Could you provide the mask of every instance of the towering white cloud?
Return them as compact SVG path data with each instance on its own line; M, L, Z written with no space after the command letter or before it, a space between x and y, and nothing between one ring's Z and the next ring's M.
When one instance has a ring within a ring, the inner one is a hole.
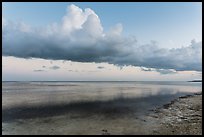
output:
M69 34L74 31L81 29L83 29L92 34L98 33L102 33L103 29L100 23L100 20L93 10L92 10L88 8L83 11L83 10L76 6L72 4L73 5L68 6L66 15L63 17L61 27L62 32L66 33L64 34Z
M155 42L144 45L139 45L134 37L125 37L121 35L123 29L122 24L116 24L109 32L104 32L100 19L94 11L88 8L83 10L73 4L68 7L65 15L60 23L52 23L44 28L43 29L37 28L33 28L23 23L18 23L8 22L2 17L3 49L2 56L12 56L24 58L38 58L58 60L60 59L81 62L106 62L117 65L124 66L124 65L141 66L148 68L154 68L162 73L167 73L171 71L165 71L162 69L175 70L192 70L201 71L202 67L202 42L192 41L191 45L176 49L170 49L159 48Z

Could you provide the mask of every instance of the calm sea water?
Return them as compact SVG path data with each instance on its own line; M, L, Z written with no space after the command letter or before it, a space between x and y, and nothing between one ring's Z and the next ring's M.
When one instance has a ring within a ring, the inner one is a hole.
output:
M5 132L17 134L25 133L26 134L34 134L38 133L40 134L49 133L50 129L55 129L57 134L58 133L68 134L73 133L73 134L84 133L84 128L91 133L98 133L104 126L112 128L119 126L121 128L114 130L119 132L121 129L130 127L134 128L130 130L136 131L134 127L139 127L138 122L152 112L152 110L163 105L180 96L191 94L202 91L202 83L178 82L2 82L2 122ZM96 132L92 130L96 128ZM124 125L129 125L128 127Z
M151 101L157 104L170 100L174 98L182 95L191 94L202 91L202 83L184 82L158 82L153 82L2 82L2 96L3 94L2 100L3 106L16 105L26 104L31 105L55 103L58 104L62 103L83 102L102 101L106 101L122 99L133 99L137 100L142 98L147 100L141 100L140 103L143 101ZM151 100L152 98L156 98L155 100Z
M202 83L180 82L2 82L2 134L102 134L104 129L105 129L112 134L120 134L143 133L149 130L148 128L154 127L157 122L151 121L145 123L145 120L148 120L148 115L154 113L154 109L163 105L180 96L191 94L202 91Z

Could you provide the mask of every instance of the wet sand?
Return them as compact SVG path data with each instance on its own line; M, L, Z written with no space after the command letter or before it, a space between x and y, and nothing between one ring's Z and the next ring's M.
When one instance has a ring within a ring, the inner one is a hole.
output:
M201 93L196 95L191 95L178 98L160 107L142 112L138 111L137 103L142 101L139 99L128 99L120 98L108 101L78 102L66 104L51 104L32 106L23 106L23 105L12 107L2 107L2 135L11 134L46 134L50 135L59 134L63 134L94 135L92 134L100 135L119 134L117 135L148 134L146 135L159 134L165 135L168 134L202 134L202 97ZM158 99L155 95L148 98L142 98L150 101L146 103L153 102ZM165 96L159 98L165 99Z

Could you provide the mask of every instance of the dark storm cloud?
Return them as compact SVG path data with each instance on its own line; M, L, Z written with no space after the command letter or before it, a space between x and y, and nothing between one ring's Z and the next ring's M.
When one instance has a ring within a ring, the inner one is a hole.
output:
M169 73L162 70L166 69L168 70L173 69L177 71L191 70L200 71L202 70L202 42L198 42L192 41L191 44L181 48L171 49L159 48L155 42L144 45L138 44L136 39L132 37L125 37L121 35L122 29L122 25L118 24L107 33L103 32L103 28L97 15L90 9L83 11L78 7L72 5L68 7L68 13L63 17L63 21L56 25L51 25L42 29L37 28L34 29L25 24L3 23L2 26L2 39L3 43L2 52L2 56L13 56L21 58L38 58L56 60L67 60L79 62L94 62L98 63L105 62L119 66L140 66L148 68L154 68L162 73ZM59 69L59 66L50 69ZM77 21L74 20L77 14Z

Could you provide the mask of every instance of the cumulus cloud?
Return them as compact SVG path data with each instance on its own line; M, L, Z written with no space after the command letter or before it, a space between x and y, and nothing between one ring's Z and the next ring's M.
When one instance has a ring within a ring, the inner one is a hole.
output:
M44 72L46 70L37 69L39 70L33 70L33 72Z
M161 74L173 74L177 73L177 71L173 69L161 69L153 68L149 68L141 67L141 70L144 71L153 71L157 72Z
M154 69L161 74L173 74L178 73L173 69Z
M100 66L96 67L99 69L104 69L106 67Z
M155 69L149 68L141 67L141 70L144 71L153 71Z
M50 68L50 69L55 70L60 69L60 67L58 66L53 66L51 67Z
M171 49L159 48L154 41L148 44L142 45L138 44L136 39L133 37L125 37L121 35L123 28L122 24L117 24L111 28L109 32L104 32L100 19L94 11L88 8L84 10L72 4L67 7L67 11L65 15L59 23L53 23L47 26L42 29L38 28L33 28L23 23L15 23L6 21L3 17L2 22L2 35L3 33L2 41L3 45L2 50L2 56L13 56L23 58L39 58L57 60L69 60L79 62L94 62L98 63L105 62L119 66L142 66L147 68L164 69L173 69L177 71L188 70L202 71L202 42L191 41L193 42L191 44L181 48Z

